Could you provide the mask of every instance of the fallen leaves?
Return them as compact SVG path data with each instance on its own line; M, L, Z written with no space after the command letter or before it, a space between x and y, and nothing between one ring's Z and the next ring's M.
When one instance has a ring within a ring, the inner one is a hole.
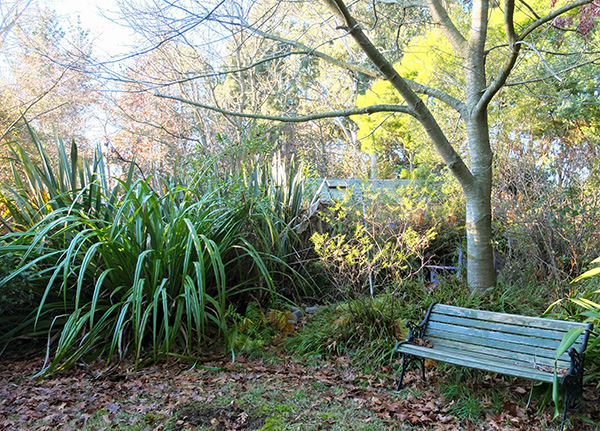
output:
M216 407L197 405L193 403L182 407L178 412L178 419L176 423L176 427L187 428L190 426L211 426L218 430L252 430L261 428L266 423L266 415L253 415L252 417L235 402L231 402L228 406L222 407Z
M101 363L71 369L55 377L39 381L30 378L41 366L42 360L25 360L0 358L3 362L0 367L0 430L34 429L67 431L84 429L91 418L95 418L95 429L112 429L118 419L126 416L131 423L144 422L144 429L160 431L168 418L183 430L204 423L222 430L249 430L264 425L266 416L233 403L225 406L214 404L221 397L234 397L256 387L270 388L262 392L261 401L265 405L281 403L281 399L291 399L300 391L314 393L314 400L307 407L309 412L327 411L328 406L339 405L341 409L359 411L365 422L383 421L390 429L401 429L408 425L425 430L542 430L540 422L550 422L550 413L528 416L522 406L522 399L529 391L517 384L510 387L507 381L485 376L482 383L489 386L503 384L507 393L513 393L521 402L505 402L499 414L487 413L474 425L450 413L453 403L439 394L441 375L429 371L428 382L423 382L412 370L407 377L407 388L401 393L393 391L392 376L365 375L352 368L345 357L315 366L307 367L289 358L280 358L279 362L266 364L261 360L252 361L241 358L234 364L228 362L208 363L206 367L191 369L187 363L165 363L135 373L124 365L115 373L103 375ZM584 417L593 422L600 418L600 403L588 403ZM291 419L301 424L306 418L299 410ZM585 421L579 420L581 430L585 429Z
M414 340L413 340L412 344L422 347L433 348L433 344L428 340L425 338L418 338Z

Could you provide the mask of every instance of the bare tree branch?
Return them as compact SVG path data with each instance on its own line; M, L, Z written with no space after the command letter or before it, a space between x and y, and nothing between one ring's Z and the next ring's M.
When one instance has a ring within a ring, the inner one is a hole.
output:
M563 82L563 79L559 76L557 74L550 66L546 61L538 50L533 45L529 43L524 41L520 41L519 43L528 47L534 52L537 54L545 68L546 68L557 81L562 82Z
M514 18L515 0L505 0L504 20L505 32L507 37L508 45L511 50L515 49L515 45L517 41L517 37L514 25Z
M310 55L320 58L330 64L352 71L362 73L377 79L386 79L378 71L355 64L344 61L333 57L320 51L313 49L298 41L285 38L268 33L246 24L246 28L265 38L290 45L306 52Z
M505 28L509 42L509 46L510 51L496 77L487 88L481 98L476 108L477 110L481 110L485 108L494 96L505 84L517 60L520 50L525 38L542 25L551 21L555 18L573 9L592 2L594 0L576 0L575 2L564 6L537 20L530 24L520 35L516 35L514 29L514 23L507 23L508 19L505 14ZM506 0L505 4L506 10L504 13L511 17L514 12L514 0ZM510 42L512 38L512 45Z
M435 98L446 104L454 109L462 115L466 113L466 105L459 100L442 91L416 82L405 77L404 79L415 93L421 94Z
M525 6L527 10L529 10L536 19L539 19L540 17L530 5L523 0L519 0L519 2Z
M128 59L141 56L151 52L159 48L169 41L181 36L197 27L212 16L220 6L221 7L227 0L220 0L218 4L216 5L203 16L197 16L198 20L187 26L174 32L169 36L162 39L157 43L150 47L140 51L135 52L131 54L99 63L97 66L106 66L110 64L116 64L121 63ZM173 3L168 2L170 7L180 8ZM188 14L189 11L185 10Z
M504 86L511 87L529 84L544 81L553 77L554 74L550 75L546 75L539 77L521 81L507 82ZM589 64L593 64L600 61L600 57L597 57L590 60L567 67L556 72L558 76L567 72L577 69L581 67Z
M416 114L415 118L420 122L431 139L433 144L442 157L446 164L460 183L465 192L471 191L478 187L476 180L463 160L450 143L437 122L425 104L410 87L404 78L400 76L389 62L370 41L357 22L349 12L343 0L324 0L344 24L343 29L350 34L373 63L390 82Z
M197 74L181 79L171 81L164 83L153 83L145 81L135 80L123 78L119 78L118 81L138 84L152 87L154 90L199 79L218 77L250 70L262 64L275 60L295 55L313 55L329 63L345 69L363 73L369 76L380 79L387 80L387 78L376 71L369 69L328 56L293 40L289 40L272 35L264 36L279 41L292 44L295 46L305 46L306 50L289 52L271 56L242 67L229 70L221 70L213 72ZM462 114L466 108L465 104L459 100L442 91L416 82L405 78L409 86L418 94L423 94L437 99L451 107ZM148 90L142 89L133 92L143 92Z
M29 6L33 0L27 0L23 2L16 0L11 4L5 1L5 5L0 4L0 42L3 42L4 37L15 24Z
M442 3L440 0L426 0L429 10L433 17L441 27L444 33L454 48L457 53L461 55L466 53L467 45L467 41L453 23Z
M546 23L551 21L557 17L569 11L590 3L594 0L577 0L572 3L564 6L555 10L544 17L538 19L532 23L518 36L518 40L520 41L524 40L527 36L540 27Z
M423 1L417 0L378 0L379 3L390 4L394 4L399 6L403 8L409 8L413 7L418 8L426 8L427 4Z
M217 107L189 100L179 97L156 92L155 96L162 98L169 99L177 101L220 113L224 115L244 118L283 122L286 123L297 123L329 118L343 117L347 117L355 115L371 114L381 112L397 112L407 114L416 117L416 113L407 106L403 105L389 105L385 104L347 110L326 112L307 115L294 117L279 116L262 114L246 113L232 111Z
M257 61L249 65L233 69L224 70L220 70L208 73L203 73L197 74L181 79L170 81L166 83L156 83L150 84L154 88L158 88L167 87L173 85L180 84L199 79L211 78L215 78L246 71L254 69L255 67L272 61L296 55L311 55L311 51L292 51L271 56ZM140 83L140 81L134 81L130 80L130 82Z
M29 102L25 108L20 114L17 119L12 122L5 130L0 137L0 141L4 139L22 118L39 102L43 99L55 89L61 82L65 75L68 69L64 69L59 76L52 85L52 86ZM40 115L46 114L45 112Z
M507 39L509 44L508 46L509 52L495 78L484 92L475 109L479 112L484 110L495 95L506 82L516 63L521 47L518 41L514 26L514 12L515 4L514 0L505 0L504 22Z

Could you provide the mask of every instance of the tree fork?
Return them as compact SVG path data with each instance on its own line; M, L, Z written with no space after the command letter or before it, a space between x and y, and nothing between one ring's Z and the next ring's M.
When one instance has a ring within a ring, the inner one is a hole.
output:
M339 18L345 23L344 27L355 40L377 68L381 71L413 110L438 151L453 174L460 183L466 199L467 261L467 281L472 290L482 294L489 288L495 286L496 278L493 260L493 251L491 233L491 160L485 164L485 170L477 169L482 165L475 163L477 176L467 166L448 140L430 111L422 100L412 90L408 84L371 42L351 15L342 0L324 0ZM477 159L487 159L485 154L489 148L489 135L483 136L487 126L487 114L485 110L477 111L468 110L466 105L461 105L460 113L468 124L471 153ZM467 50L472 54L484 49L476 37L471 37L469 46L479 48ZM467 41L458 37L455 29L449 29L455 43L463 48ZM466 61L474 61L481 67L483 63L467 56ZM484 84L480 77L471 85ZM478 98L472 98L471 105L477 106Z

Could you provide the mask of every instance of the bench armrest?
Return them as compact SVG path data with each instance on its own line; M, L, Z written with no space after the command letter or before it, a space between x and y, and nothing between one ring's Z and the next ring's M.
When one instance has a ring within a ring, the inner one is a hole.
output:
M406 339L397 343L394 350L397 351L400 346L404 344L410 343L416 339L420 339L424 337L425 333L428 323L431 312L436 303L432 303L429 308L422 323L418 324L418 325L411 321L406 321L405 327L409 329L408 335Z

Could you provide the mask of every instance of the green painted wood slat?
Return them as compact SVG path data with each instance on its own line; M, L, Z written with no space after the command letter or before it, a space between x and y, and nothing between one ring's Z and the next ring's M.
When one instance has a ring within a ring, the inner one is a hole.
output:
M430 321L427 328L432 331L442 331L448 333L455 333L487 339L498 340L510 344L515 344L545 348L555 349L560 345L560 340L539 338L505 333L494 331L465 327Z
M507 363L482 360L478 358L474 360L458 352L450 352L446 350L437 350L424 347L407 344L400 347L399 351L405 353L427 358L457 365L460 365L497 373L549 382L553 382L553 373L546 372L536 369L519 367Z
M589 325L581 323L551 319L510 314L463 308L441 304L436 304L432 313L446 314L452 316L457 316L466 317L502 323L520 324L524 326L546 329L567 330L577 327L582 328L588 328Z
M532 364L537 364L541 366L554 367L555 362L554 357L537 356L534 351L530 353L524 352L518 352L485 346L467 343L460 344L460 350L471 355L482 355L483 357L490 356L497 357L503 360L512 360ZM427 339L433 344L433 348L445 350L457 348L456 342L435 338ZM571 361L559 359L557 362L557 368L568 368Z
M443 314L433 313L430 317L430 322L437 322L469 327L492 330L512 334L518 334L550 339L561 340L565 333L570 329L565 327L564 330L554 330L537 328L514 324L494 322L486 320L482 320L457 316L452 316Z
M543 348L535 346L531 346L509 343L491 338L484 338L457 333L451 333L443 331L433 330L428 330L425 337L429 339L438 338L450 341L454 341L456 348L460 350L463 343L470 343L497 349L501 349L530 354L551 359L554 359L556 354L556 348ZM568 355L566 353L561 356L561 359L569 359Z

